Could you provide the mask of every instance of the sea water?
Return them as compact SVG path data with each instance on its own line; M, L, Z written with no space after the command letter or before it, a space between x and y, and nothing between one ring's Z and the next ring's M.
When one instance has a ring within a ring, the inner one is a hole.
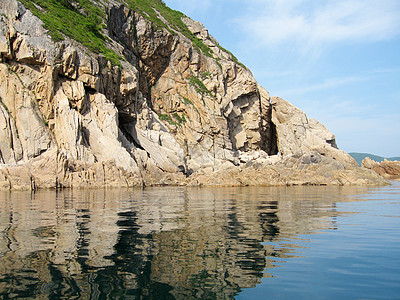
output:
M376 187L316 187L310 186L278 187L202 188L163 187L139 189L69 189L57 191L17 192L0 192L0 294L2 298L89 299L400 299L400 183L394 181L392 186Z

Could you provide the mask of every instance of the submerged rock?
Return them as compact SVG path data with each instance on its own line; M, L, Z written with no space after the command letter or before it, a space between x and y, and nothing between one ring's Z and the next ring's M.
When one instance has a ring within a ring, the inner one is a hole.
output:
M308 119L305 113L279 97L270 97L269 93L257 83L250 71L229 52L222 48L201 24L182 15L179 20L168 17L175 13L158 0L149 1L156 17L130 7L117 0L104 4L94 2L89 4L105 13L98 18L104 25L97 28L97 36L103 36L102 45L96 51L89 46L61 33L63 40L55 42L44 28L43 23L34 13L40 8L40 3L35 1L31 11L15 0L3 0L0 5L0 189L34 189L38 188L167 185L267 185L310 184L382 184L386 182L374 173L360 168L348 154L337 148L334 135L316 120Z

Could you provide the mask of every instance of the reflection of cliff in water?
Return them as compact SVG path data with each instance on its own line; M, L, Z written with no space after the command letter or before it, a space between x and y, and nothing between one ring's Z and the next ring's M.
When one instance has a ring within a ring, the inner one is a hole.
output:
M4 297L22 297L37 296L89 299L126 297L135 299L141 296L154 299L173 298L231 298L243 288L255 287L263 276L269 276L265 270L274 266L274 257L292 257L291 248L273 246L270 242L288 239L296 235L334 227L334 218L337 214L334 201L343 200L337 196L358 191L334 187L292 188L243 188L197 189L170 188L142 190L90 190L42 191L34 194L24 193L5 193L0 195L0 294Z

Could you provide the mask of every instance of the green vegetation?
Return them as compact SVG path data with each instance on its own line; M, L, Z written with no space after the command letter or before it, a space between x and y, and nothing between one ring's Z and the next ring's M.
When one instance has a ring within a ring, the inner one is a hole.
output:
M43 123L47 128L48 126L48 122L46 118L42 115L42 119Z
M181 95L180 96L182 99L184 104L188 105L189 104L193 106L193 105L192 101L185 97Z
M114 65L121 66L121 57L105 46L107 39L101 32L102 28L106 25L102 22L105 16L104 12L90 1L84 0L21 0L24 6L30 10L35 15L43 21L46 29L54 41L61 41L64 39L63 34L79 42L95 53L101 53Z
M24 83L20 77L17 72L16 72L12 69L10 64L6 62L5 64L7 67L7 69L9 73L13 73L17 78L18 80L21 84L24 89L26 88L26 87ZM8 78L8 75L7 76Z
M181 124L186 122L186 119L184 114L183 113L181 117L177 112L176 114L176 112L171 115L178 121L176 122L172 119L170 115L166 114L160 114L158 115L161 121L167 121L170 125L179 126L183 125Z
M223 51L231 55L233 61L237 64L241 66L246 69L248 68L243 64L240 62L239 61L231 52L218 44L217 46ZM222 65L221 68L222 70Z
M189 30L182 20L183 17L187 17L183 13L173 10L166 6L162 0L127 0L127 2L134 10L138 12L144 17L150 20L156 27L161 28L165 28L171 32L171 34L176 34L173 30L180 32L185 36L192 41L194 48L200 51L207 56L212 57L212 50L207 46ZM172 30L161 20L155 10L157 10L162 16L168 22L172 28Z
M186 105L191 105L197 113L199 113L198 109L195 106L192 102L192 101L185 97L179 94L180 98L181 96L181 101Z
M203 96L206 95L212 97L212 93L207 88L201 80L194 76L190 76L189 79L189 85L193 86L197 92Z
M215 60L217 64L220 69L221 70L222 70L222 66L220 62L220 60L221 59L217 58Z
M0 99L0 105L3 106L3 107L7 113L8 114L10 115L10 113L7 107L2 100L1 96Z
M166 19L173 29L181 33L185 36L192 41L194 47L199 50L204 54L209 57L213 57L212 50L191 32L182 20L186 16L181 12L173 10L166 6L162 0L128 0L127 3L129 3L132 8L137 11L143 16L151 21L156 27L161 28L165 28L173 34L175 34L158 16L154 8ZM231 55L233 61L238 64L247 69L245 65L239 62L237 58L229 51L224 48L218 44L217 46L223 51ZM218 61L217 63L222 69L222 67Z
M200 74L201 79L204 80L208 78L208 79L212 79L212 74L208 71L205 72Z
M177 113L173 113L173 117L178 121L178 125L182 125L181 124L186 122L186 119L184 114L181 115L183 116L179 116L179 114Z
M173 121L171 117L167 114L160 114L158 115L161 121L166 121L170 124L173 125L177 125L177 123Z
M65 35L87 47L91 52L103 54L113 65L117 65L121 67L121 57L111 49L107 48L106 43L108 38L102 34L102 30L106 25L104 24L105 12L100 8L90 1L86 0L21 0L25 7L42 20L46 29L54 41L62 41ZM213 57L212 50L191 32L182 20L186 16L181 12L173 10L166 6L162 0L126 0L126 3L133 9L152 22L156 28L164 28L173 34L179 32L192 41L193 47L200 52L209 57ZM244 67L231 52L218 45L220 49L230 54L234 62ZM160 18L159 14L164 18Z
M24 89L26 89L26 87L20 76L13 70L10 68L9 71L13 73L14 73L14 74L17 78Z

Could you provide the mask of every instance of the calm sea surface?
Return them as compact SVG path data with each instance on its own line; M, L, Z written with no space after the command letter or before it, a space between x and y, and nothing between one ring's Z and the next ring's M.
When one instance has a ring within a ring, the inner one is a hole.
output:
M167 188L40 191L33 194L24 192L0 193L0 298L85 299L400 299L400 182L395 182L392 186L375 188L345 187L215 188Z

